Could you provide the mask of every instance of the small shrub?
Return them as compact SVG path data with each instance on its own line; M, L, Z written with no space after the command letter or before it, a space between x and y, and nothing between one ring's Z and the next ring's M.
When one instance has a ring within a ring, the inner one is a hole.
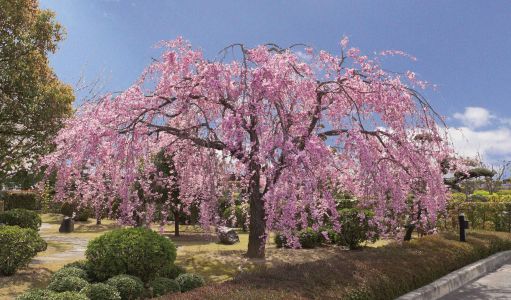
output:
M91 210L87 208L86 208L79 210L76 214L76 215L74 219L77 221L86 222L91 216Z
M82 270L87 271L89 267L87 260L78 260L80 261L75 261L67 264L62 267L62 268L66 268L70 267L82 269Z
M180 292L181 290L180 286L177 281L177 280L170 279L168 278L158 277L148 283L148 288L152 297L158 297L166 294ZM185 274L180 275L181 276Z
M182 267L173 264L163 268L162 269L158 274L159 277L163 277L173 279L177 278L180 274L182 274L186 273L186 270Z
M299 241L302 247L302 248L311 249L316 247L320 245L321 243L321 238L317 232L315 232L312 228L308 228L305 230L300 232L299 237Z
M97 279L101 281L113 276L121 274L133 275L139 277L145 282L157 276L162 266L173 264L176 257L176 247L172 241L147 228L128 228L124 229L117 229L107 233L89 242L86 252L86 256L90 264L91 272Z
M60 209L60 213L64 215L65 216L71 217L73 213L75 210L75 205L71 203L67 202L63 202Z
M63 277L68 277L70 276L77 277L81 278L85 280L88 280L88 276L86 271L80 268L68 266L67 266L60 269L53 274L50 281L54 281L58 280Z
M24 228L29 228L33 229L37 231L41 225L41 218L36 212L24 209L15 209L7 211L0 213L0 223L5 223L3 224L14 226L18 226Z
M178 276L176 280L180 287L182 292L184 292L203 286L205 283L204 279L198 275L189 273L187 274L182 274Z
M56 293L52 291L47 289L32 289L17 297L16 296L16 300L46 300L51 298L51 297Z
M287 241L285 236L279 233L278 232L275 236L274 241L276 245L277 248L287 247L286 246Z
M48 289L57 292L74 291L78 292L88 285L90 284L84 279L79 277L73 276L68 276L66 277L62 277L58 278L55 280L50 282L49 286L48 284Z
M18 268L26 266L37 253L46 250L47 244L39 235L35 230L28 228L21 228L18 226L0 226L0 274L8 276L14 274Z
M343 209L339 212L340 214L341 231L337 238L337 244L349 247L350 249L354 249L359 247L361 243L367 240L367 236L370 229L368 222L368 216L362 221L359 216L360 210L358 209ZM369 212L366 212L366 215L369 216Z
M128 300L137 299L141 298L144 292L144 286L142 281L137 277L129 275L117 275L107 280L106 284L110 285L117 289L119 293L122 300Z
M121 300L120 294L115 287L104 283L94 283L96 284L91 284L84 287L80 292L80 294L86 295L88 299L93 300Z
M57 293L51 295L47 300L90 300L87 296L78 292L68 291L65 292Z
M37 193L30 191L8 191L4 192L2 200L6 201L5 202L5 209L6 211L14 209L20 209L35 210L39 209L39 197Z

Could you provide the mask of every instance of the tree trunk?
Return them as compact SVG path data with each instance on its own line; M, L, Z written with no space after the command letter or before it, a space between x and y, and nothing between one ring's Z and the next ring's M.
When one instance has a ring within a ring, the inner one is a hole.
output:
M405 236L404 237L404 241L410 241L412 237L412 234L415 228L415 225L411 224L405 226L406 230Z
M249 186L250 210L249 237L247 256L250 258L265 258L265 232L264 207L260 190L260 166L253 162L249 169L253 171Z
M180 236L179 227L180 221L179 216L179 212L174 211L173 213L174 215L174 220L175 234L173 234L177 237Z
M101 217L97 217L96 220L96 225L101 225Z

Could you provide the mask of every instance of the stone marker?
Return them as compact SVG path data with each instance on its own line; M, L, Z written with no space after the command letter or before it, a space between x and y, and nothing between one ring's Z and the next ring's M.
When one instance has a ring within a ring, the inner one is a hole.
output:
M60 226L59 231L61 233L69 233L74 231L74 221L72 217L69 217L65 216Z
M217 228L217 234L220 241L220 243L230 245L234 244L239 242L239 238L234 228L224 227L226 226L221 226Z

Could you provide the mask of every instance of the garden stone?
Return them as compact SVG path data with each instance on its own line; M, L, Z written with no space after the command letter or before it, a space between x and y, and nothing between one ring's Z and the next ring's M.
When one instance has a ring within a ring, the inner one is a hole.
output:
M231 245L239 242L239 238L234 228L224 227L225 226L221 226L217 228L217 234L221 243L224 244Z
M74 231L74 219L73 221L72 217L64 217L64 218L60 226L59 231L61 233L69 233Z

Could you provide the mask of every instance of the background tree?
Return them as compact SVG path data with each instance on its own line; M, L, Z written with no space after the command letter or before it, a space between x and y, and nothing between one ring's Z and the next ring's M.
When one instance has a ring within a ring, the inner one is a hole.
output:
M183 39L162 43L166 48L160 60L154 62L134 85L119 95L106 97L98 103L85 106L59 134L57 151L43 161L57 171L58 186L64 187L84 164L93 164L96 172L109 172L118 184L127 223L131 222L134 194L129 188L136 176L139 161L148 159L163 147L179 147L181 158L174 160L180 179L180 199L186 203L200 197L201 223L207 227L215 222L220 191L226 180L216 174L237 174L249 204L249 240L247 256L264 258L266 237L271 229L281 231L291 245L300 246L296 231L312 226L315 231L327 220L339 231L339 216L331 190L345 190L359 199L360 205L374 210L371 222L381 236L403 237L406 219L417 227L431 230L436 222L437 212L445 210L446 190L440 165L452 152L437 125L438 117L423 97L413 89L425 87L425 83L416 79L414 72L406 72L406 76L386 72L380 67L378 58L370 59L355 48L348 48L348 40L344 38L338 55L306 48L306 60L291 49L283 49L273 44L264 45L251 49L239 44L226 48L225 52L239 50L241 59L228 61L210 61ZM96 187L90 184L82 187L84 193ZM388 51L381 54L398 55L402 52ZM65 189L57 189L57 195L65 196ZM424 211L421 215L413 211L417 207Z
M52 139L61 127L64 118L71 114L74 97L71 87L60 82L49 65L47 54L56 52L58 42L63 39L63 28L57 23L53 12L39 9L37 0L0 0L0 180L0 185L21 170L27 169L40 155L48 153L52 146Z

